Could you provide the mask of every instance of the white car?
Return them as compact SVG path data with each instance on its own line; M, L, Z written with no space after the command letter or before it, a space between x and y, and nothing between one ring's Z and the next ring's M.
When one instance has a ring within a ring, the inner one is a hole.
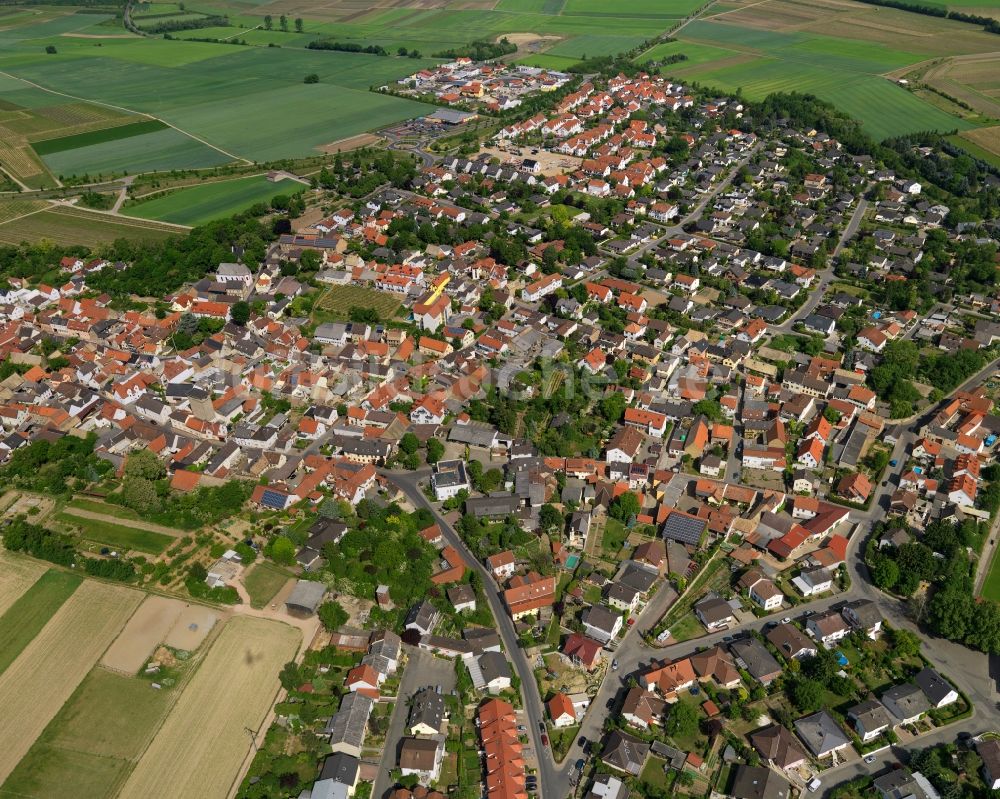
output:
M870 754L864 758L864 762L867 764L871 764L875 762L877 758L875 754Z
M822 783L819 778L813 778L807 785L808 790L813 793L817 791L821 787Z

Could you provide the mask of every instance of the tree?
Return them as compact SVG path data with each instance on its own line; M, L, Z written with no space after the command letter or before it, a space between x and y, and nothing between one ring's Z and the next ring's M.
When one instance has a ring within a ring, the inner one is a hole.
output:
M640 512L641 508L639 501L635 494L630 491L626 491L617 497L612 501L608 512L611 517L624 522L635 516Z
M349 615L338 602L331 600L321 604L317 610L317 615L322 625L328 632L332 632L343 626L349 620Z
M900 574L898 564L892 559L886 556L879 556L871 566L872 579L876 586L883 590L890 590L898 583Z
M901 629L895 629L892 634L893 640L892 652L896 656L904 658L916 655L920 649L920 640L917 635L907 630Z
M125 505L143 515L158 512L161 507L160 499L157 493L155 484L151 481L138 477L126 475L123 481L122 495Z
M664 727L666 733L673 738L688 738L696 734L698 727L698 715L693 706L685 702L676 702L672 707Z
M271 30L273 27L273 19L271 15L264 15L264 26L266 30Z
M809 679L796 679L789 688L789 696L797 709L803 712L813 712L822 706L824 692L823 687L819 682Z
M303 32L303 22L302 18L296 18L294 22L295 30L300 33Z
M294 690L303 683L301 670L298 664L293 661L288 661L279 674L279 680L283 688L288 691Z
M551 504L547 503L541 507L539 517L541 528L548 532L560 528L564 521L563 515Z
M288 31L288 21L286 15L282 14L279 18L279 24L282 31Z
M57 54L57 50L55 46L53 45L47 45L45 48L45 52L48 54Z
M240 300L232 305L230 311L230 320L236 325L241 327L246 325L250 318L251 309L249 304L245 301Z
M426 449L426 459L429 464L436 464L444 454L445 450L444 446L437 438L431 438L427 440Z
M147 449L143 449L130 454L126 462L125 475L153 481L164 478L166 471L165 466L154 453Z
M277 536L271 544L270 551L271 558L277 563L285 565L293 565L295 561L295 546L293 542L285 536Z
M189 567L188 572L189 578L198 582L202 582L207 579L208 573L206 568L202 563L195 562Z
M406 432L399 441L400 450L406 454L411 454L416 453L419 448L419 439L411 432Z
M317 73L310 73L305 76L303 80L304 84L317 84L319 81L319 77Z

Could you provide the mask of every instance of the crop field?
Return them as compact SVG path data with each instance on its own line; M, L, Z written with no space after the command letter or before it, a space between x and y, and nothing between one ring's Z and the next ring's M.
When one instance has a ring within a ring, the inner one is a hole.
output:
M177 692L152 689L148 681L116 674L95 666L37 739L0 789L0 795L45 797L64 795L68 786L72 785L72 795L81 799L99 799L115 795L115 790L146 747L177 696Z
M234 180L218 181L177 190L167 194L138 202L128 207L126 212L133 216L194 226L238 213L257 203L268 202L275 196L296 194L306 189L303 184L288 179L273 183L264 176L252 176Z
M943 104L932 103L897 85L890 77L902 76L918 63L938 55L956 53L987 53L995 50L995 37L972 26L843 0L821 4L812 0L775 0L762 6L753 3L740 9L711 14L688 25L679 35L680 41L658 46L642 56L640 60L660 58L677 53L688 54L690 59L662 67L662 73L729 91L741 89L749 99L759 99L772 92L795 91L812 93L836 105L862 121L870 134L877 138L928 129L964 131L975 125L951 114ZM967 71L980 76L983 81L997 80L980 56L969 55L957 60L956 65L968 58ZM696 48L689 54L684 52L689 45Z
M0 618L0 641L4 642L0 650L0 673L4 672L66 601L78 588L83 578L53 568L41 574L7 609ZM13 563L14 583L19 584L17 566ZM6 559L2 565L6 579L8 566Z
M44 36L21 44L6 39L13 32L0 30L0 69L38 86L0 76L0 92L6 101L25 107L54 105L68 100L45 89L125 110L157 117L225 152L220 153L174 132L160 131L110 144L101 143L48 156L55 172L83 174L106 171L165 169L215 165L236 157L255 160L314 154L317 146L428 112L425 104L368 91L370 86L389 82L429 64L429 60L263 47L236 47L200 42L127 39L106 39L96 48L93 41L57 39L55 56L44 55ZM303 85L303 77L313 72L320 76L319 84Z
M961 146L966 147L971 143L970 153L1000 167L1000 126L994 126L966 131L961 134Z
M73 515L72 508L56 515L58 521L79 529L82 537L91 542L108 546L118 550L142 552L147 554L158 555L176 541L171 536L122 524L96 520Z
M3 580L0 584L0 613L4 613L13 604L47 571L43 565L33 560L10 553L6 550L0 549L0 571L3 575Z
M91 212L81 209L65 207L54 207L16 221L0 224L0 243L17 244L45 239L68 246L76 244L93 247L112 242L118 238L157 241L183 233L182 229L169 227L161 224Z
M88 580L83 582L0 677L0 706L5 710L0 716L0 780L5 781L35 740L72 694L105 649L119 632L144 597L138 591Z
M232 158L172 128L164 128L139 135L65 149L43 155L43 160L50 171L59 176L89 175L109 177L127 172L131 173L212 167L231 162Z
M164 129L166 125L158 120L146 120L82 133L61 136L37 141L33 144L35 151L40 155L49 155L55 153L133 137Z
M396 314L400 306L398 299L393 295L361 286L344 285L330 288L316 303L316 307L334 319L347 321L351 308L371 308L377 312L380 319L387 320L392 319Z
M296 629L279 623L248 617L235 617L226 625L127 780L120 795L124 799L145 799L150 796L166 799L194 799L226 795L251 745L245 728L258 729L267 712L278 688L277 675L282 665L295 655L301 636Z
M136 512L126 507L83 497L76 497L67 504L67 510L81 510L100 514L126 520L135 520L140 517Z

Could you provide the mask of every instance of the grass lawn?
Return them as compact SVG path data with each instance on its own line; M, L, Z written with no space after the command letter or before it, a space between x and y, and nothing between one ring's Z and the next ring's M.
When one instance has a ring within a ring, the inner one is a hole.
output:
M263 174L234 180L218 181L176 190L164 195L141 201L127 208L128 215L192 226L202 224L240 212L256 204L269 202L274 196L295 194L304 190L305 186L295 181L285 180L276 183L269 181Z
M669 787L669 783L665 769L666 761L652 756L648 758L639 778L642 783L650 785L661 790L666 791Z
M0 640L3 644L0 648L0 673L4 672L82 582L82 577L50 568L0 616Z
M553 754L557 761L564 759L571 748L576 736L580 729L580 725L575 725L570 727L558 728L550 727L548 733Z
M602 548L605 552L616 553L621 549L627 537L628 533L623 523L619 519L608 518L605 525L602 537Z
M314 317L316 321L346 321L352 308L370 308L376 311L381 319L388 320L396 316L400 303L394 295L360 286L345 285L330 288L316 303Z
M290 578L289 573L277 566L266 562L254 564L244 575L244 584L251 599L251 606L255 608L263 608L273 599Z
M75 516L68 512L62 512L56 515L57 520L80 529L82 537L95 543L107 545L118 549L131 550L157 555L161 553L174 543L175 539L165 534L102 521L98 521Z
M174 692L152 689L149 682L116 674L96 666L89 674L31 747L0 789L0 794L7 796L63 796L71 784L71 794L82 799L94 799L115 795L115 786L134 761L139 757L173 702Z
M989 567L989 570L981 588L980 594L983 598L995 601L1000 601L1000 559L997 555L1000 550L994 550L994 554Z
M682 618L670 628L671 634L674 640L679 642L691 639L705 634L705 630L697 618L692 612Z
M139 515L129 508L92 499L81 497L76 497L68 503L67 508L72 509L77 509L125 520L135 520L139 519Z

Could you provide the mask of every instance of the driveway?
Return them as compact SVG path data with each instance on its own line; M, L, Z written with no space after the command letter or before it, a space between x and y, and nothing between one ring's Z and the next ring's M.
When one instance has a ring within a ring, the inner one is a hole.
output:
M403 649L407 656L407 662L401 679L386 738L382 756L371 795L377 799L381 799L394 785L389 773L397 766L399 741L407 735L406 724L409 712L408 701L419 689L441 685L441 693L449 693L455 688L456 677L453 663L416 648L404 645Z

